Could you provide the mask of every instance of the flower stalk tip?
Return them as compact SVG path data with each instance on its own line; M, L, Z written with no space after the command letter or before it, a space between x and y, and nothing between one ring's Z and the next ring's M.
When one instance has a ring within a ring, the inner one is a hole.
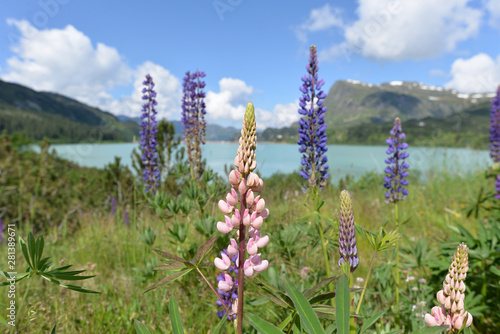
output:
M353 273L359 265L359 259L357 255L357 249L355 233L355 227L351 196L347 190L342 190L340 197L340 206L341 204L339 222L339 247L340 257L338 265L342 267L343 263L349 264L350 272Z
M468 269L468 248L463 242L457 248L455 253L447 275L443 283L443 289L438 292L436 296L440 305L436 306L431 309L431 314L425 314L425 322L431 327L436 326L448 325L447 333L457 333L467 327L471 326L473 319L472 315L466 311L464 305L465 291L466 287L464 281L466 277Z

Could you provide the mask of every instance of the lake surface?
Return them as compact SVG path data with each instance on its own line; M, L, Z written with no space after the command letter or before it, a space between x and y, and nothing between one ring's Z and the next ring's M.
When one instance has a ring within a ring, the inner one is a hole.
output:
M484 168L490 164L489 152L462 148L429 148L411 147L407 150L410 154L408 161L411 170L416 169L424 172L446 169L454 173L462 173ZM387 146L371 146L329 145L327 154L331 173L334 182L347 175L358 177L369 171L383 172L385 166L386 152ZM51 149L56 151L59 156L75 162L82 166L101 168L114 161L115 156L121 157L121 162L131 168L131 155L133 148L138 148L139 144L127 143L118 143L104 144L64 144L52 145ZM258 173L263 177L267 177L277 172L288 173L299 170L301 155L298 151L298 145L290 144L258 143L256 152ZM203 156L211 168L221 175L224 175L224 165L232 165L238 147L238 143L207 143L203 148Z

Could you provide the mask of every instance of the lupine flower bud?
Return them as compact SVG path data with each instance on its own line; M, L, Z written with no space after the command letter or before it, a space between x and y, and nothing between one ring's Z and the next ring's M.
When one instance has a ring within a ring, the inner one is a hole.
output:
M322 79L318 81L318 64L316 46L312 45L310 49L310 55L309 62L306 68L309 75L304 75L301 79L303 83L298 89L304 94L300 98L300 108L298 111L301 116L298 129L299 135L298 145L299 145L299 152L303 154L301 161L303 168L299 173L300 176L309 181L309 186L318 186L321 188L325 186L329 177L326 153L328 149L326 145L327 141L326 131L327 125L324 120L324 114L327 109L323 105L323 101L327 96L324 91L320 90L324 83Z
M247 176L249 172L254 170L256 167L255 153L257 137L256 134L256 125L254 107L252 103L248 103L245 115L241 132L241 136L239 140L240 144L235 159L235 165L243 175ZM243 194L240 190L241 195Z
M403 151L408 148L408 144L404 142L405 138L405 134L402 132L401 121L399 118L395 118L394 127L390 132L391 136L385 141L389 146L386 153L391 156L384 161L389 165L385 170L386 175L384 178L384 187L389 190L384 194L388 202L396 202L400 200L404 200L408 194L408 190L404 188L410 184L406 178L410 172L408 172L409 164L405 160L409 155L410 153Z
M443 283L443 289L437 293L437 298L441 306L432 307L431 314L425 314L425 321L430 327L435 326L448 325L448 334L455 330L461 330L463 326L468 327L472 324L473 319L469 312L464 310L465 286L464 282L468 268L468 247L463 243L458 246L454 255L453 260L448 273Z
M341 204L339 222L339 250L340 254L339 265L340 266L345 262L349 263L350 267L350 272L353 273L359 264L359 260L357 256L357 249L355 233L355 226L352 205L352 201L349 192L346 190L342 190L340 197L340 206Z

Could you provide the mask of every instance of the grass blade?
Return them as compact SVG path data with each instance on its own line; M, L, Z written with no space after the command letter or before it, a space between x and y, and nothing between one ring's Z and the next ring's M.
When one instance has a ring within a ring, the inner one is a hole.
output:
M285 280L284 285L285 290L290 298L291 298L304 325L311 334L325 334L324 330L321 325L319 320L311 306L305 297L289 282Z
M363 333L364 332L376 322L381 316L387 312L387 310L383 310L373 316L364 322L364 323L360 330L359 334Z
M264 334L283 334L283 331L279 329L272 324L264 320L259 317L252 314L247 314L246 316L247 320L259 333Z
M216 327L213 331L213 334L221 334L225 324L229 323L233 324L231 322L227 321L227 317L225 316L223 316Z
M151 334L147 327L141 322L135 319L134 324L136 331L137 334Z
M336 299L336 308L337 330L337 334L349 334L349 327L350 305L350 296L349 292L348 279L346 275L342 275L337 283L336 294L335 301Z
M178 305L174 296L172 295L170 299L169 306L170 320L171 318L173 333L176 334L184 334L184 332L178 308Z

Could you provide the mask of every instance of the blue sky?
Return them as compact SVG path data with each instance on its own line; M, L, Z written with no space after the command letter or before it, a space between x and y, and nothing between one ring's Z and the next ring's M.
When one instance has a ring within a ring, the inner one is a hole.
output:
M16 82L38 90L58 92L115 114L138 116L140 112L140 89L145 74L150 73L156 83L160 115L170 120L180 119L183 75L187 71L201 70L206 72L207 118L209 122L239 127L246 103L251 100L256 107L258 128L287 126L297 119L300 78L304 73L310 44L317 45L321 78L326 81L325 89L329 89L335 81L349 79L377 84L395 80L416 81L466 92L493 92L500 81L500 0L405 0L314 1L212 0L159 1L25 0L19 1L3 1L0 16L0 78L5 81Z

